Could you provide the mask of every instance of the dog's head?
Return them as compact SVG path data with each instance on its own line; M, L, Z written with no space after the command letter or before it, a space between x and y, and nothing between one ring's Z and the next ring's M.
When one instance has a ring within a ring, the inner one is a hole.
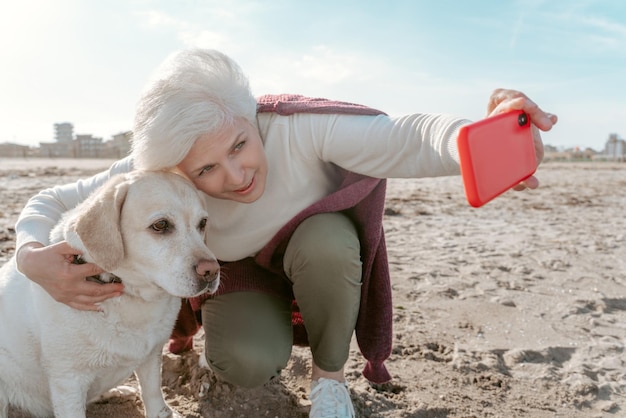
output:
M215 257L206 245L207 224L209 217L205 209L201 195L190 182L175 174L163 172L134 172L113 177L79 206L65 222L63 228L63 235L70 245L83 251L85 259L120 277L128 289L144 294L160 288L176 297L192 297L207 292L214 292L219 284L219 265Z

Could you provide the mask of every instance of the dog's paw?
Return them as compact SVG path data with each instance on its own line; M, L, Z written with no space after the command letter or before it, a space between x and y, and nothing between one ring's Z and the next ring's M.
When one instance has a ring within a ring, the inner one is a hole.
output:
M101 401L113 398L119 398L128 400L135 399L139 396L139 389L131 386L121 385L111 389L100 396L99 400Z

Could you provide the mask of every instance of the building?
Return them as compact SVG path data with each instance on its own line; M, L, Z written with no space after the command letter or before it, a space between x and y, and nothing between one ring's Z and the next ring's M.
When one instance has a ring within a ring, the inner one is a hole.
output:
M39 157L55 158L71 158L75 157L73 146L73 124L66 122L54 124L54 134L55 142L40 142Z
M70 122L54 123L54 142L40 142L39 147L29 148L31 147L8 143L0 143L0 157L25 157L29 156L47 158L102 158L119 159L128 155L131 147L132 133L131 131L122 132L114 135L111 140L107 141L89 134L74 135L74 127Z
M81 135L76 135L76 138L73 142L73 149L74 157L79 158L100 158L104 153L104 147L102 138L97 138L90 134L83 134Z
M616 133L612 133L606 141L604 149L602 153L595 156L593 159L603 161L615 161L622 162L626 161L626 140L620 138Z
M128 131L113 135L111 142L110 141L105 142L106 148L105 152L106 152L107 157L118 159L122 158L128 155L130 151L132 138L132 131Z
M62 143L71 143L74 137L73 132L73 124L66 122L62 123L54 123L54 136L55 142Z
M24 158L31 156L31 151L30 147L22 145L10 143L0 143L0 157L17 158L19 157Z
M618 134L612 133L614 134L610 134L605 146L604 154L610 159L618 161L626 161L626 140L618 138Z

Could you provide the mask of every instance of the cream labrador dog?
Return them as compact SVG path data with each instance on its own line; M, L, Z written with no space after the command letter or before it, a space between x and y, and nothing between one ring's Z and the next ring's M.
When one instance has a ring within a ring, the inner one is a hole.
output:
M13 258L0 269L0 418L8 418L9 404L39 417L52 415L64 418L85 417L86 405L122 382L135 372L139 381L146 414L148 418L180 417L165 403L161 389L161 372L162 350L174 326L182 299L216 291L219 283L219 264L204 242L208 218L200 194L188 181L173 173L138 172L113 177L75 209L67 213L52 232L51 241L65 240L74 248L82 250L85 261L94 262L108 272L93 280L121 280L125 286L124 295L101 302L102 312L79 311L56 301L43 289L19 273Z

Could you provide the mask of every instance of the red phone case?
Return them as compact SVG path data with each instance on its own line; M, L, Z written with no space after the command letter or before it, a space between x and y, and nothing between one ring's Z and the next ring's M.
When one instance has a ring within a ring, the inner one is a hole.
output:
M535 172L537 164L529 116L522 111L511 111L488 118L465 126L461 128L457 140L458 149L460 157L461 174L468 203L474 207L480 207L520 182L531 176Z

